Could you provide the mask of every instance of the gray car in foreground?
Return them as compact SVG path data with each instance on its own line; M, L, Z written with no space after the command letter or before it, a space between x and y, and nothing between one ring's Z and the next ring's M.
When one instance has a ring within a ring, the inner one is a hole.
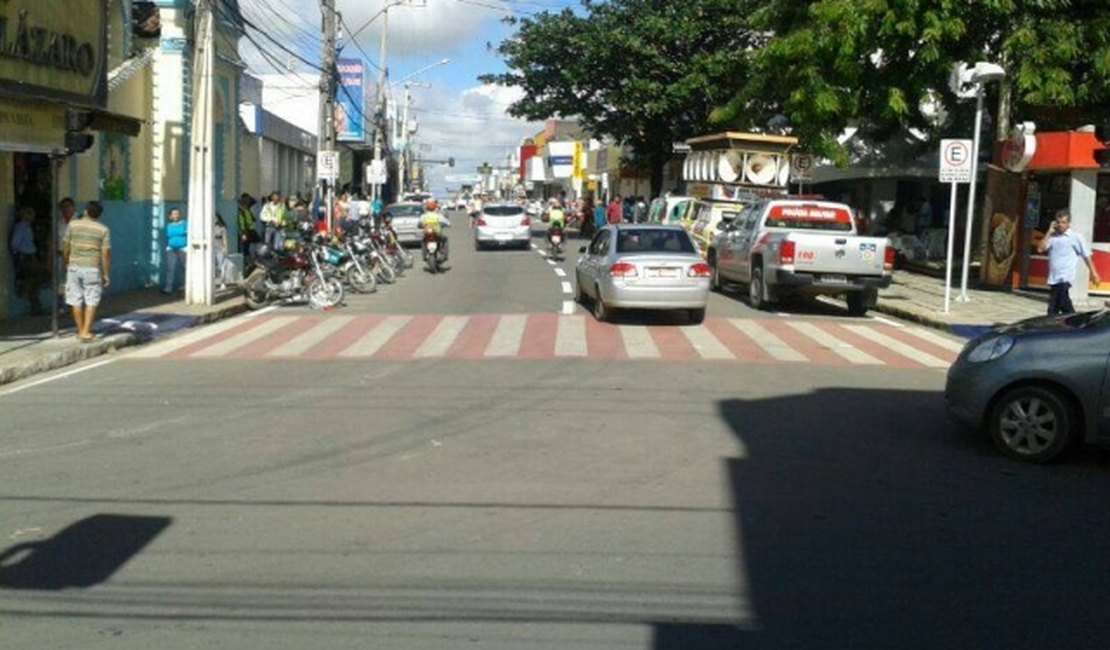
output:
M402 202L392 204L385 208L384 213L391 218L392 225L397 235L398 242L404 245L418 244L423 241L423 231L420 224L420 219L425 210L423 203L413 202Z
M996 328L968 343L948 372L945 396L949 413L959 421L984 430L1006 456L1032 462L1049 462L1077 441L1110 446L1110 311L1104 310L1066 316L1036 318Z
M581 255L576 265L576 298L582 305L592 301L594 317L602 321L609 319L616 308L685 310L693 321L699 323L704 320L708 298L711 269L701 258L688 234L678 226L610 225L600 230L589 245L580 250Z

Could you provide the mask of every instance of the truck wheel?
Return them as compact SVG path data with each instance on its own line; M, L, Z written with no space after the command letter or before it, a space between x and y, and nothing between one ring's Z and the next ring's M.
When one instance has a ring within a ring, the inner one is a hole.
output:
M849 314L853 316L864 316L877 300L877 292L870 290L863 290L865 291L854 292L847 294L846 299Z
M764 282L763 269L759 267L754 267L751 271L749 289L749 300L751 307L760 310L765 310L770 308L770 304L766 297L766 289Z

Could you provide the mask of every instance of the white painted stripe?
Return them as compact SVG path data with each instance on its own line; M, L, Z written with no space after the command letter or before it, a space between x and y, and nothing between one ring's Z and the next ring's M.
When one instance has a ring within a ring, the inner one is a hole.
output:
M928 367L939 368L949 367L950 363L928 354L898 340L885 335L877 331L872 327L861 325L850 325L844 324L844 328L864 338L884 346L889 350Z
M331 335L341 329L353 320L354 316L341 315L329 317L315 327L293 338L270 352L266 356L279 357L287 357L300 355L323 341Z
M371 356L377 352L396 334L412 320L410 316L390 316L378 324L361 338L343 351L339 353L339 357L354 357Z
M230 337L193 353L190 357L199 358L209 358L223 356L249 344L296 321L298 317L292 316L278 316L264 322L258 326Z
M566 315L573 315L576 311L576 305L574 301L566 300L562 304L561 314Z
M804 322L787 322L789 326L845 359L854 364L867 365L882 365L882 361L868 354L846 342L821 329L812 323Z
M558 318L558 323L555 346L555 353L556 357L575 356L586 356L588 352L585 327L585 318L581 316L566 316Z
M415 358L443 357L454 343L469 321L469 316L449 316L443 318L433 331L414 353Z
M703 359L719 360L734 359L736 358L705 326L686 326L678 328Z
M774 358L781 361L808 361L807 357L791 347L753 320L732 318L728 320L732 326L747 336L762 349Z
M619 328L627 355L632 359L659 358L660 353L647 328L642 326L633 326L621 325Z
M246 312L246 313L239 317L243 319L248 319L263 315L279 309L280 305L273 304L266 307L253 311Z
M547 261L550 266L555 267L557 266L557 263L555 261L548 259Z
M526 315L505 315L500 318L484 354L490 357L498 357L515 356L519 351L525 328L527 319Z
M871 319L897 328L903 328L906 326L901 323L884 317L878 316L872 316Z
M561 284L563 293L569 295L573 293L573 288L570 282L564 281Z
M116 358L112 358L94 363L44 378L28 383L0 392L0 396L10 395L21 391L53 381L71 376L96 368L109 364L117 360Z
M256 317L258 313L254 313L212 324L201 326L195 329L139 349L129 354L124 357L129 359L138 358L151 358L163 356L174 352L188 346L216 336L226 331L236 327Z
M944 349L954 352L961 352L965 345L965 342L952 339L924 330L915 327L903 328L903 332L924 340Z
M556 267L554 270L555 274L559 277L566 277L567 275L564 269Z

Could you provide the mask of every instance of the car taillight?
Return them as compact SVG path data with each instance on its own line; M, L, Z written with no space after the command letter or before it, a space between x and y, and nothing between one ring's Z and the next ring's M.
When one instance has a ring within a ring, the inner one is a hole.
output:
M521 224L523 226L529 226L531 225L531 221L530 217L526 216L522 219Z
M487 224L484 218L479 218L477 221L477 226L487 226Z
M612 265L609 270L610 277L634 277L638 276L636 268L633 264L625 262L619 262Z
M705 263L696 263L689 268L688 273L688 277L710 277L711 273L711 267Z
M785 240L780 244L779 257L779 261L781 265L786 265L793 264L795 260L795 253L796 249L795 242L789 240Z
M895 261L895 255L896 253L893 247L888 243L885 249L883 266L884 270L893 270Z

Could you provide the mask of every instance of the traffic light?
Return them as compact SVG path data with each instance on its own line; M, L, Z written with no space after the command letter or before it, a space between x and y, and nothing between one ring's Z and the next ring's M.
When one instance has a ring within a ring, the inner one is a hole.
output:
M64 142L64 146L68 153L72 154L84 152L93 146L94 136L83 132L90 126L91 118L90 111L71 109L66 112L66 130Z

